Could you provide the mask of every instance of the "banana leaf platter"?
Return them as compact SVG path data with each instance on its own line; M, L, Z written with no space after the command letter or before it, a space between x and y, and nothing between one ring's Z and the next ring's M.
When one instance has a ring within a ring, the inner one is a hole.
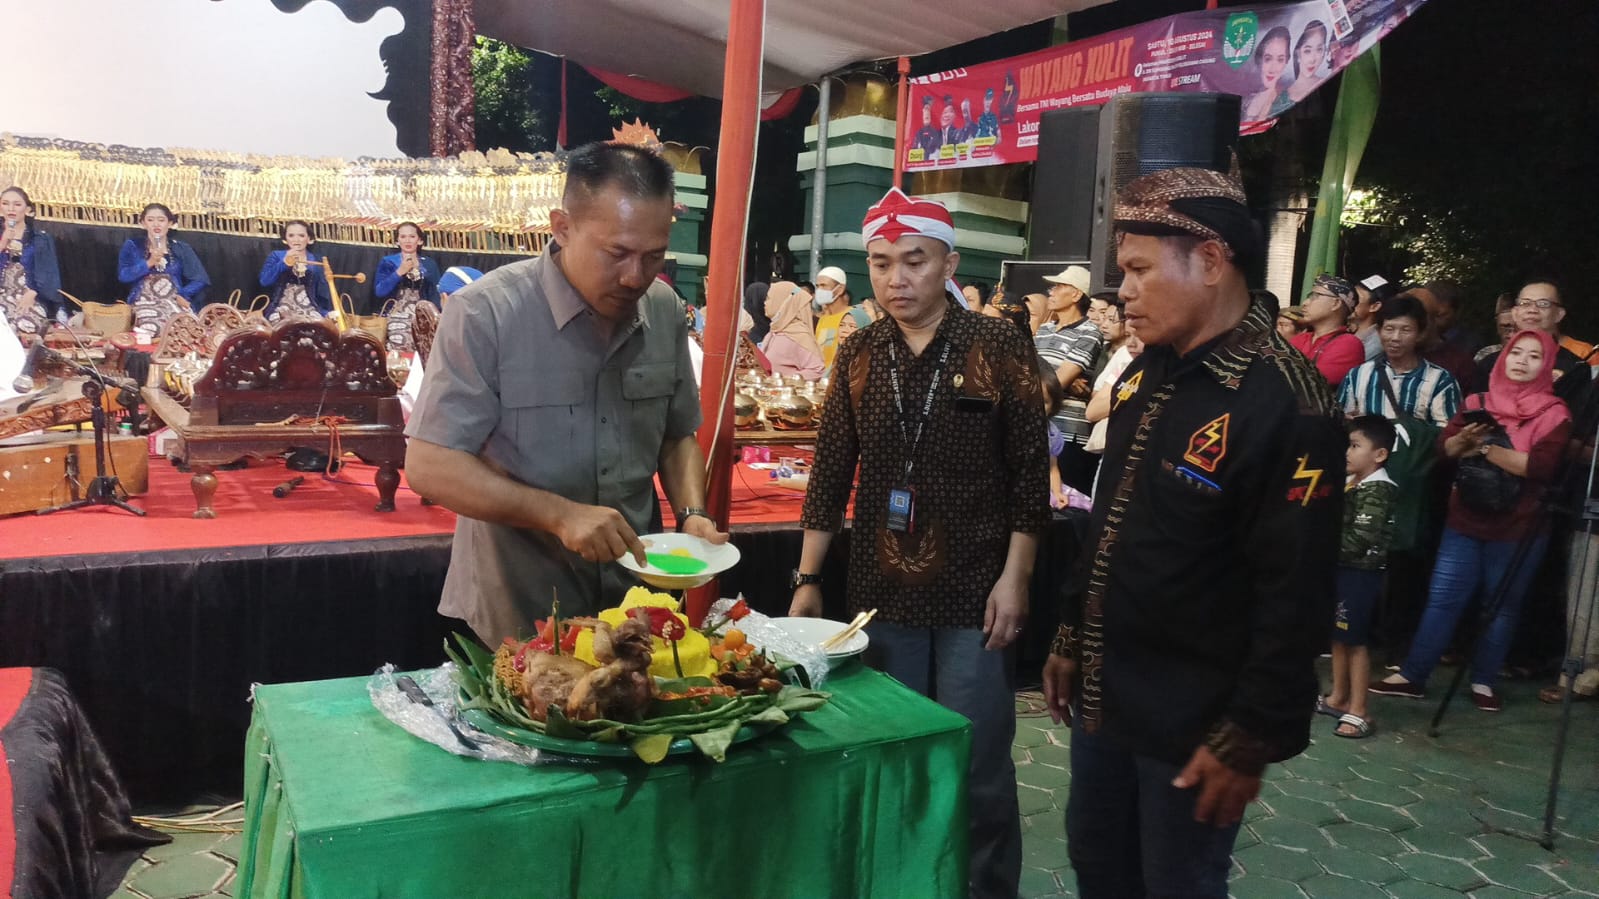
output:
M830 694L785 684L777 694L696 697L654 701L644 719L634 722L602 720L577 721L566 718L559 708L552 707L545 722L534 720L494 673L494 656L470 639L455 634L456 649L446 643L445 652L455 664L454 678L461 691L461 717L482 731L524 745L566 756L636 758L653 765L670 755L698 753L721 763L732 745L752 740L789 722L794 715L824 706ZM692 677L676 679L656 678L658 693L682 693L692 688L713 686L710 678Z

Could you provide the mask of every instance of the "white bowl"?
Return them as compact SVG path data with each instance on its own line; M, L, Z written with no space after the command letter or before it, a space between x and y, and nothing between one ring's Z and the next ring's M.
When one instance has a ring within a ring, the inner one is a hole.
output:
M818 645L847 628L850 623L819 618L795 617L773 618L771 623L803 645ZM860 654L869 646L869 639L864 630L858 631L841 645L826 652L831 665L836 665L840 660Z
M648 585L669 590L683 590L692 589L708 583L718 575L734 566L740 559L740 551L731 543L715 545L693 535L673 533L660 533L640 536L647 552L668 553L677 549L687 550L692 557L706 563L706 569L692 575L673 575L649 565L640 566L630 554L623 556L618 562L625 568L635 573Z

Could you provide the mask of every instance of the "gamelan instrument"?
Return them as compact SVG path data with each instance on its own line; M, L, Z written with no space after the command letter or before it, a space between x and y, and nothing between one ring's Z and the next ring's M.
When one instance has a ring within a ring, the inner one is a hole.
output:
M759 370L751 369L743 372L736 381L734 404L736 430L733 441L742 444L790 444L814 442L823 412L830 381L826 378L816 381L808 381L798 376L763 375Z
M332 317L337 324L340 331L346 331L350 326L340 303L336 280L341 279L353 280L357 283L365 283L367 277L364 272L341 275L334 272L333 268L325 259L318 261L305 260L302 265L322 267L324 273L331 303L333 307Z
M260 325L228 333L208 364L195 357L166 370L162 387L145 387L142 393L152 412L172 428L175 439L171 457L191 470L197 518L215 518L216 468L246 457L269 458L297 447L325 448L333 461L348 451L378 468L374 481L379 493L378 511L392 511L405 451L402 413L396 387L387 370L384 347L369 334L353 330L341 334L331 321L298 320L281 323L274 330Z

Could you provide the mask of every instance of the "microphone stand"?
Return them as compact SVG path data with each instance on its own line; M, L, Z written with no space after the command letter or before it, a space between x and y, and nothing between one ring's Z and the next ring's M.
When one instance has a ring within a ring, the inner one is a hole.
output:
M121 497L125 492L117 476L107 476L107 449L106 442L109 426L103 402L104 394L110 386L102 373L92 366L63 360L67 368L86 379L81 392L91 402L91 419L94 436L96 460L96 476L90 480L83 498L73 500L62 505L36 511L37 516L92 506L112 506L142 517L147 514L145 510L133 506ZM136 407L138 394L119 384L124 406Z

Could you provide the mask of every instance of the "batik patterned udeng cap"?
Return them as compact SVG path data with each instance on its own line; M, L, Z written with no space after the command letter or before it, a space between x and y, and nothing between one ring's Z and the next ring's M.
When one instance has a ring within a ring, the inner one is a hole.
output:
M1353 310L1358 304L1358 298L1353 284L1343 278L1327 273L1322 273L1314 280L1314 287L1319 287L1326 290L1336 296L1349 310Z
M1212 217L1192 207L1196 205L1236 204L1237 211L1247 216L1247 199L1237 172L1226 173L1204 168L1170 168L1144 175L1127 184L1117 197L1114 216L1116 226L1145 224L1220 242L1232 253L1233 249L1228 237L1211 222L1201 221ZM1174 202L1191 206L1187 211L1174 206ZM1185 204L1184 201L1202 201L1202 204Z

